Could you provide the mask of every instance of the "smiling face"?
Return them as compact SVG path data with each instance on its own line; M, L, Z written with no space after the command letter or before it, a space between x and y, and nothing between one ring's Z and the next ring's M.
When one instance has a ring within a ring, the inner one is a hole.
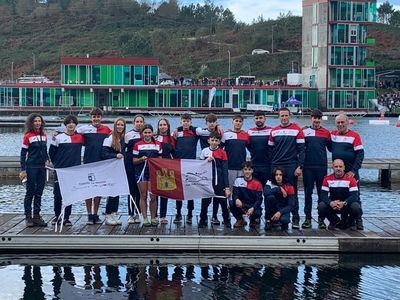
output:
M348 122L347 117L344 116L344 115L340 115L336 117L336 125L339 132L339 133L343 134L347 132L348 130Z
M166 121L164 120L160 120L158 123L158 127L159 131L162 135L166 135L168 131L168 125Z
M254 168L244 167L242 170L245 180L249 181L250 180L252 179L253 169Z
M102 116L97 114L93 115L91 115L91 121L93 126L98 127L101 123Z
M74 133L77 125L72 121L70 121L66 126L66 128L67 132L71 134L72 133Z
M147 129L143 130L142 135L143 133L143 138L145 142L150 142L152 140L153 132L150 128L145 128Z
M321 119L313 117L311 117L312 127L312 128L317 129L319 129L321 126Z
M218 148L220 144L220 139L214 137L210 137L208 140L208 142L210 146L211 149L214 150Z
M35 130L39 130L41 128L42 124L42 119L39 117L35 117L33 121L33 126Z
M134 129L137 131L141 131L142 128L144 124L144 119L141 117L136 117L133 122Z
M189 127L190 127L192 123L191 119L188 119L184 118L186 119L181 119L181 124L184 130L185 129L189 129Z
M117 133L121 134L124 133L125 129L125 124L122 120L118 120L115 126Z

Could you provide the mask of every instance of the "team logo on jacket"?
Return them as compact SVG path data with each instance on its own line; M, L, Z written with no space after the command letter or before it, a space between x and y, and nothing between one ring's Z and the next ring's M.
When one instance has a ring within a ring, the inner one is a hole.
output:
M166 191L175 190L177 187L175 178L175 174L173 170L169 170L166 168L162 168L161 170L157 170L156 172L157 178L157 189L160 190Z

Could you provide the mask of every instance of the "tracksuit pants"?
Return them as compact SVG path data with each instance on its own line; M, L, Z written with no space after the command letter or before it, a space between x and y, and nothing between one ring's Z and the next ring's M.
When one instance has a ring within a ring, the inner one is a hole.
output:
M26 170L27 175L26 192L24 200L24 210L26 216L31 216L32 212L32 201L33 203L33 213L36 215L40 213L41 209L41 200L45 184L46 176L46 168L31 168L27 167Z
M271 220L272 216L282 208L287 205L282 206L282 205L277 198L273 195L270 195L266 197L264 201L265 205L265 219L267 220ZM282 214L280 218L280 222L283 226L290 223L290 213L286 213L288 214Z
M305 197L305 201L304 212L307 219L311 219L312 203L312 196L315 183L317 191L318 199L318 205L321 201L321 189L324 177L327 175L327 167L324 168L312 169L304 168L303 173L303 180Z

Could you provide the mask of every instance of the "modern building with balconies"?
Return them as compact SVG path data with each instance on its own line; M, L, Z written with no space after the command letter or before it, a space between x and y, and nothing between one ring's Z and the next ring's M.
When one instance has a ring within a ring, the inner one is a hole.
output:
M365 109L370 106L370 100L375 98L375 63L368 54L368 47L375 44L375 40L368 35L367 27L376 21L376 0L354 0L350 1L342 0L303 0L302 72L305 86L313 87L318 89L319 107L326 110L345 109L352 110Z

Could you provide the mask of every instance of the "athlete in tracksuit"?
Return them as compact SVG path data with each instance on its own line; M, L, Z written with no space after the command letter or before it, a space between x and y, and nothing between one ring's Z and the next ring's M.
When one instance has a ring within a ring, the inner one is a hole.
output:
M46 171L45 166L48 161L47 146L46 148L47 138L44 128L45 123L41 115L36 113L32 113L28 117L25 123L25 128L26 132L23 138L20 159L21 171L19 175L22 180L27 180L26 185L26 192L24 200L24 206L26 226L28 227L37 226L47 226L39 214L41 210L41 200L46 178ZM33 219L32 216L32 200L33 202Z
M302 225L302 228L311 228L312 195L315 184L317 190L318 200L318 204L321 200L321 188L323 180L327 173L327 149L331 152L331 143L330 132L321 126L322 112L316 109L311 112L311 127L307 127L303 129L305 140L305 158L303 172L303 180L305 199L304 211L306 218ZM323 220L319 219L319 228L324 230L325 226Z
M270 135L269 144L271 147L271 166L273 169L277 167L283 167L289 184L293 185L295 192L295 203L292 212L292 227L297 230L300 226L299 223L300 219L298 209L299 211L299 205L297 193L297 177L301 175L304 164L305 154L305 142L302 129L297 125L293 123L290 123L290 111L286 108L281 108L279 111L279 117L281 124L272 129Z
M55 169L61 168L65 168L80 165L81 163L81 153L84 143L84 139L83 135L75 132L78 121L76 117L71 114L64 119L64 124L66 127L66 131L55 136L51 143L49 150L49 156ZM54 185L53 195L54 193L54 208L55 216L52 223L55 224L60 216L62 207L62 197L56 172L55 174ZM64 221L64 225L71 226L72 224L69 219L71 212L72 205L70 205L65 208Z

